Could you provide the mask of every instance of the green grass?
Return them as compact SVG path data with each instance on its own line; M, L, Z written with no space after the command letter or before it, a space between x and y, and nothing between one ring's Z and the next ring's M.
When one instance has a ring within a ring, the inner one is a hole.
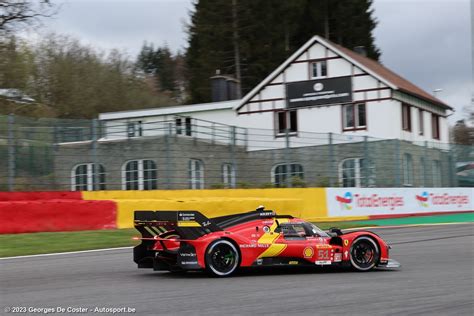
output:
M0 235L0 257L6 257L26 255L62 252L85 250L120 247L137 245L137 241L132 240L132 236L139 236L139 232L134 229L118 229L114 230L80 231L78 232L53 232Z
M137 241L132 240L132 236L139 236L139 232L134 229L118 229L114 230L80 231L78 232L53 232L0 235L0 257L6 257L49 253L64 252L129 246L137 245ZM329 229L330 227L347 228L364 226L361 224L357 225L350 222L327 222L323 223L315 223L322 229Z

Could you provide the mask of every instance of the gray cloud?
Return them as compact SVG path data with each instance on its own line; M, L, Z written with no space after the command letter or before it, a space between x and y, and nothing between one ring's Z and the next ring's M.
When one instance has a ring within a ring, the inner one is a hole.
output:
M462 107L468 105L473 91L471 56L472 52L470 24L471 20L469 0L374 0L375 16L379 22L375 32L376 44L382 49L382 62L392 70L429 92L439 88L444 90L437 96L455 108L457 112L450 117L451 124L462 117ZM185 22L189 21L189 12L192 8L192 0L70 0L65 2L56 19L45 21L46 29L42 32L51 31L69 34L80 39L85 43L105 49L118 48L127 52L134 58L145 40L160 45L166 43L174 51L183 49L186 45Z

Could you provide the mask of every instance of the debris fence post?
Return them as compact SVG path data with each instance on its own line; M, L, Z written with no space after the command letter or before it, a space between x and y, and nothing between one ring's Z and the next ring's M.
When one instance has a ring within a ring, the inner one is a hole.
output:
M15 157L15 135L14 131L15 127L15 118L14 114L9 114L8 117L8 188L9 192L14 191L15 183L16 168Z
M168 190L171 189L171 155L170 150L171 152L171 147L170 143L172 135L173 130L173 126L171 122L167 124L167 129L165 134L165 138L166 166L166 187Z
M100 190L99 183L99 178L100 168L98 162L98 157L97 153L98 145L98 120L93 118L91 127L92 131L91 140L92 140L91 145L92 163L93 161L92 168L92 189L95 190Z
M286 186L289 188L293 187L292 186L292 176L290 158L290 144L289 129L285 127L285 152L284 150L286 169Z
M335 176L334 157L333 137L333 133L329 132L331 133L328 133L328 137L329 165L329 183L330 187L334 187L335 185L335 181L336 177Z

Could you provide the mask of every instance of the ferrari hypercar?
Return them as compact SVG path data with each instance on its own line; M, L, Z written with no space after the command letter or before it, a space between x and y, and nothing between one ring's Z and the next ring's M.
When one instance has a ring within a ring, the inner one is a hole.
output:
M134 261L138 264L138 268L150 268L156 271L162 270L175 271L206 270L214 276L223 277L231 275L241 267L270 266L340 266L352 268L358 271L368 271L376 267L384 267L391 268L399 266L398 262L388 258L390 246L375 233L368 231L359 231L344 233L339 229L333 228L325 232L312 223L287 215L277 215L275 212L261 209L250 212L213 218L208 218L198 211L134 211L134 226L143 236L135 238L142 242L134 248Z

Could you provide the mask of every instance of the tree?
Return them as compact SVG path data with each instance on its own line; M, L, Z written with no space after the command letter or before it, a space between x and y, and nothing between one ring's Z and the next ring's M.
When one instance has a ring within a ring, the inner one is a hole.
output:
M0 32L7 33L18 27L29 25L37 23L39 18L44 17L50 17L55 13L54 6L50 0L40 0L36 1L26 0L0 0Z
M369 57L378 60L380 53L375 46L372 32L377 23L372 17L371 0L350 0L338 1L322 0L318 1L312 0L245 0L223 1L199 0L195 4L188 30L188 42L189 46L186 57L189 79L190 101L195 103L208 102L210 98L210 86L209 79L218 68L222 73L235 75L239 72L236 63L236 45L238 45L238 58L240 66L242 90L244 94L251 89L311 37L317 34L326 37L332 41L352 49L357 46L364 46ZM236 40L235 31L239 34Z
M95 118L99 112L104 112L154 107L175 104L173 100L162 93L155 93L149 89L144 79L136 70L135 65L126 58L118 50L113 50L107 54L98 52L87 46L83 46L78 40L65 36L50 34L42 39L36 46L31 46L24 43L12 36L0 52L0 87L17 89L23 91L35 100L38 104L46 106L59 117L66 118ZM24 106L20 114L25 115L34 108ZM16 109L13 104L9 104L5 109Z
M183 75L178 72L182 71L182 62L180 65L179 63L182 56L179 54L173 55L167 46L159 47L155 50L153 44L149 44L145 42L137 58L136 67L139 69L151 79L156 90L167 94L176 99L179 98L181 84L176 77Z

